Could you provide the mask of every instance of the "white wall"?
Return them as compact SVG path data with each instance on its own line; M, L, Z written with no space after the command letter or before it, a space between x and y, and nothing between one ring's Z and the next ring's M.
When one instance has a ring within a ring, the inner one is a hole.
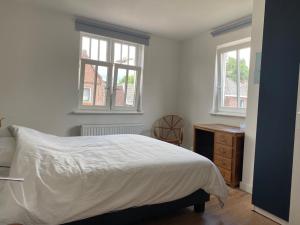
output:
M79 125L86 123L130 123L135 122L144 123L148 132L154 120L163 115L176 111L176 94L179 65L179 43L168 39L152 36L150 46L145 49L144 89L143 96L144 115L75 115L69 114L77 107L77 89L79 42L79 33L75 31L73 16L30 6L25 3L15 3L15 1L0 1L0 47L1 51L0 58L0 113L6 117L5 125L12 124L18 124L61 135L79 135Z
M209 32L202 33L192 39L186 40L182 43L180 56L181 58L181 72L179 78L179 85L178 89L179 93L178 104L178 112L184 117L186 124L184 144L190 148L192 145L192 125L197 122L204 123L221 123L239 126L244 120L244 118L217 116L211 115L210 112L212 108L214 87L215 69L216 47L219 45L241 39L248 37L250 37L251 28L250 27L228 33L214 38Z
M251 59L249 80L248 93L248 101L246 122L245 137L244 153L243 168L243 177L240 186L242 189L251 193L252 193L253 174L254 166L255 147L256 139L257 116L258 104L259 88L259 84L254 84L254 73L256 58L256 53L261 52L262 50L263 33L264 17L265 0L254 0L253 9L253 16L251 36Z

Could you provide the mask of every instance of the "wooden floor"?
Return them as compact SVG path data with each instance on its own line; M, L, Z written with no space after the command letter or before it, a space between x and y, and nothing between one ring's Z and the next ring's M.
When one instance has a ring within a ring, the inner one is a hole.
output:
M211 197L211 201L206 204L206 209L204 214L198 214L194 213L193 208L188 208L170 215L148 221L139 225L278 225L276 223L263 216L252 211L251 199L251 195L236 189L230 189L229 197L223 209L219 207L218 201L215 197Z

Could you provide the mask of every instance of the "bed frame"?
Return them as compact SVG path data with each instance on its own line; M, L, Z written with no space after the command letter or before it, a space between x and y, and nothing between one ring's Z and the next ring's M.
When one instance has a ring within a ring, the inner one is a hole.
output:
M194 211L198 213L204 212L205 208L205 202L209 200L209 195L204 190L200 189L199 190L183 198L173 201L165 203L144 206L131 208L119 211L112 212L97 216L85 219L64 224L62 225L123 225L130 224L142 221L149 218L158 216L191 206L194 206Z

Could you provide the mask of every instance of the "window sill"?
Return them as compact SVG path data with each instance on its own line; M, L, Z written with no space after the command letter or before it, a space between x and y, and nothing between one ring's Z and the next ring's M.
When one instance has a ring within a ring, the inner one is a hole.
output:
M145 113L142 111L101 111L85 110L74 110L70 113L76 115L142 115Z
M211 115L216 116L220 116L231 117L246 118L246 114L241 113L227 112L210 112Z

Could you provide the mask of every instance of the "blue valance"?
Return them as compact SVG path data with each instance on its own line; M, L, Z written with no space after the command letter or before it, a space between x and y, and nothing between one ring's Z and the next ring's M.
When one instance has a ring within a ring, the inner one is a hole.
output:
M145 45L149 45L150 35L147 33L128 28L104 22L96 21L84 18L76 18L75 22L75 26L76 30L85 32L104 36L123 40L136 43Z

